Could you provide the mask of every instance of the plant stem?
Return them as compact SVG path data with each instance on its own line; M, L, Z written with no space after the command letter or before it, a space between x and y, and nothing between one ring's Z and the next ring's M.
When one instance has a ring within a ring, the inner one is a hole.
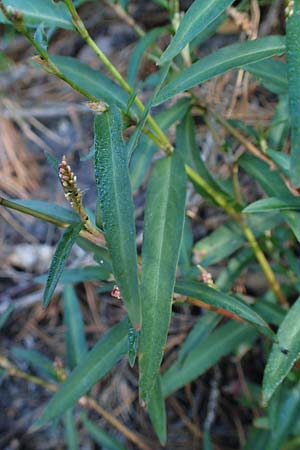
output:
M90 48L92 49L99 59L109 71L113 77L120 85L129 95L133 95L135 93L131 87L126 81L117 69L106 56L96 43L91 37L72 2L72 0L64 0L66 5L68 8L72 17L73 23L76 29L81 36L85 41ZM149 113L147 120L149 125L160 141L160 146L165 153L169 156L173 151L173 147L168 138L150 114ZM144 113L145 107L141 100L136 95L134 101L140 111Z
M35 61L39 64L48 72L56 76L64 81L68 84L75 90L80 93L91 101L96 102L99 100L90 94L64 75L59 69L51 60L46 50L41 46L38 43L33 37L23 22L22 17L17 18L12 14L9 13L4 5L2 0L0 0L0 9L7 19L12 22L16 30L25 36L30 42L40 56L40 58L35 57Z
M256 257L269 283L270 287L281 305L286 309L288 309L289 305L287 302L278 282L271 267L259 245L251 229L246 225L243 217L241 217L239 223Z
M192 180L198 184L215 200L217 204L225 210L229 216L239 224L253 251L263 271L271 289L281 305L282 304L287 309L288 304L278 282L270 265L260 247L251 229L246 224L244 218L236 208L229 204L226 198L207 183L200 175L193 171L194 170L187 165L185 165L186 171L191 180Z
M94 399L87 396L82 396L78 401L79 404L85 408L92 409L100 415L109 423L114 427L124 434L124 436L142 450L151 450L151 448L143 442L141 438L135 433L130 430L117 419L99 405ZM6 370L9 375L15 377L19 378L24 379L29 382L39 385L53 392L57 392L59 389L59 385L49 383L38 377L30 375L23 371L19 369L14 365L4 356L0 354L0 367Z
M6 370L9 375L24 379L29 382L39 385L49 390L53 391L57 391L58 387L57 385L50 383L47 382L43 380L38 377L30 375L14 366L7 358L1 355L0 356L0 367L1 367Z

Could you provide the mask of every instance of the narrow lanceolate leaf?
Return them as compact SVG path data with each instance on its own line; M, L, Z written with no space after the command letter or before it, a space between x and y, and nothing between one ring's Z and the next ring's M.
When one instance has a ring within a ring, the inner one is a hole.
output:
M64 288L63 298L64 312L65 336L66 347L68 363L69 368L72 370L82 361L87 352L87 347L85 338L84 325L78 299L75 290L72 285L66 285Z
M70 225L64 232L59 241L56 250L52 259L45 288L43 299L43 308L47 307L51 299L60 277L64 269L65 263L78 236L82 227L82 223Z
M291 8L287 19L286 32L286 38L288 74L288 84L289 102L291 121L291 165L290 167L292 183L296 185L300 185L300 0L293 0Z
M245 344L254 340L256 334L254 330L244 325L233 322L229 322L218 328L205 339L195 344L185 359L183 363L176 361L164 374L162 378L162 385L163 395L166 397L171 393L195 379L218 362L220 358L231 352L241 344Z
M89 420L88 419L86 415L82 415L81 420L84 426L88 432L95 441L101 445L101 448L104 448L108 450L126 450L126 448L121 445L116 439L108 434L105 430L101 428L95 423Z
M132 196L127 159L126 147L122 138L122 122L119 110L113 105L106 113L96 116L95 123L95 172L97 188L97 208L101 214L107 245L111 255L114 275L119 288L131 322L137 330L141 323L136 244L136 237L134 217L134 206Z
M46 26L53 27L51 26L69 29L74 28L72 22L70 14L66 6L63 2L56 2L49 0L3 0L3 3L6 8L9 6L14 10L21 13L23 15L23 19L26 25L31 26L35 26L42 23ZM0 23L9 23L9 22L0 10Z
M127 349L127 333L128 321L127 318L110 329L98 342L69 376L65 382L61 386L59 390L50 401L42 416L35 425L40 426L64 413L68 409L74 405L79 398L83 395L113 367L126 353Z
M164 28L160 27L159 28L155 28L150 31L143 36L139 41L133 50L130 59L128 67L127 76L128 82L131 86L135 86L136 79L138 72L139 67L143 57L148 47L150 47L155 41L163 32Z
M80 218L78 214L74 211L55 204L44 201L38 200L25 200L15 199L9 200L3 199L2 204L7 207L18 211L41 219L55 224L61 223L72 224L80 222Z
M285 52L285 41L284 37L275 35L241 43L235 44L222 48L193 64L188 68L179 73L177 77L163 88L153 104L157 105L171 98L177 94L191 88L227 71L252 63L269 58L275 55L279 55Z
M142 308L142 325L140 345L140 396L145 402L149 401L158 375L168 331L171 313L172 297L174 287L176 267L178 261L183 229L185 213L186 178L183 161L177 149L172 157L162 159L156 162L152 172L147 191L142 259L143 263L141 288Z
M175 290L177 293L200 300L203 302L218 308L221 308L237 316L259 329L264 334L269 337L273 338L274 334L265 321L252 309L244 303L236 298L217 290L197 281L187 280L181 280L176 282Z
M60 56L51 56L51 59L66 77L75 83L88 93L98 99L108 103L109 104L113 103L126 112L129 95L118 85L104 74L96 70L81 62L76 58ZM133 104L130 112L137 112L136 108Z
M294 197L290 196L285 199L275 198L277 197L271 197L264 199L259 200L254 202L246 207L242 212L247 214L254 213L271 212L275 210L280 211L289 211L293 210L298 211L300 210L300 200L298 197Z
M21 347L13 347L11 352L17 359L25 361L27 363L43 376L45 376L57 382L57 373L54 366L52 361L37 351L23 348Z
M200 33L201 33L228 7L233 3L233 0L209 0L211 1L195 0L192 4L183 18L177 31L170 44L163 54L160 59L160 63L165 63L173 58L194 38Z
M88 266L80 268L80 267L72 269L68 269L64 270L61 276L59 281L64 284L68 283L72 283L74 284L86 281L99 280L106 280L110 277L110 272L105 268L98 266ZM47 275L41 275L35 278L35 282L39 283L43 283L47 280Z
M277 388L287 375L300 353L300 323L299 319L300 315L300 297L293 305L286 315L279 328L277 335L278 339L278 343L274 343L265 369L263 383L263 398L267 403Z
M156 379L156 383L154 387L151 399L148 405L148 412L154 429L162 445L166 445L167 435L167 423L165 403L164 398L162 394L160 374Z
M79 446L78 445L78 436L76 426L75 416L73 410L71 409L65 413L64 418L65 437L67 445L68 450L78 450Z
M287 73L287 64L281 60L270 59L246 65L242 67L245 71L246 70L256 77L263 85L271 91L277 94L283 94L287 93L288 88Z
M281 397L276 413L276 425L269 436L269 440L263 448L263 450L282 450L280 449L298 450L299 446L299 439L293 443L289 446L286 441L289 435L293 434L295 427L298 422L299 418L300 390L299 382L291 389L287 389ZM250 449L257 448L256 445Z

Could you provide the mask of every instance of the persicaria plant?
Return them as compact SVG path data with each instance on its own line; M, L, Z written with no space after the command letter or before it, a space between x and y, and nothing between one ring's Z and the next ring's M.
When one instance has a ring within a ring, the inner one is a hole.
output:
M192 435L189 442L197 442L196 449L300 449L300 395L298 357L300 350L299 250L300 226L300 1L242 0L181 1L173 0L140 1L0 0L0 23L28 39L34 51L31 63L64 82L81 95L94 121L94 143L87 159L93 160L96 201L93 209L87 208L67 153L61 160L54 152L47 157L55 171L55 182L60 182L66 201L62 206L36 199L26 200L0 197L1 205L51 223L62 229L47 275L39 280L45 284L42 305L47 309L59 284L63 285L62 297L67 361L50 361L38 351L19 350L17 359L26 361L39 376L19 369L7 348L0 357L0 364L8 376L24 378L54 393L40 418L32 424L34 431L60 418L66 430L66 445L71 449L81 448L82 428L104 448L114 449L182 448L175 415ZM103 49L102 43L87 26L91 11L99 14L97 26L101 26L101 11L105 6L117 20L124 22L136 34L125 76ZM134 389L133 409L144 419L122 421L97 400L93 386L113 377L124 360ZM119 315L92 345L88 342L76 284L98 280L96 318L101 303L113 300ZM51 51L53 38L61 28L87 45L101 63L100 71L74 57L57 55ZM75 244L92 253L95 261L93 266L68 269L68 259ZM133 14L137 5L160 14L161 22L146 30ZM246 114L236 118L233 111L250 106L261 110L263 100L271 112L263 123L258 113L249 121ZM144 199L142 227L139 220L138 240L135 198ZM10 304L0 319L0 327L6 327L13 308ZM220 105L210 93L219 89L218 80L223 83ZM212 40L227 27L231 28L230 37ZM142 78L140 68L146 60L152 69ZM99 426L99 415L109 424L111 433ZM142 426L149 419L153 428L148 434ZM227 407L223 397L231 393L231 407ZM110 434L118 429L118 440Z

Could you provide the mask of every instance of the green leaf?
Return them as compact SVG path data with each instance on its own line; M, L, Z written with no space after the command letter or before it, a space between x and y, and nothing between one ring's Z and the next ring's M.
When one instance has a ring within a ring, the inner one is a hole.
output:
M39 352L34 350L31 350L20 347L12 347L12 354L18 359L25 361L30 364L33 368L43 375L48 377L57 382L57 376L56 371L53 364L51 360L46 357Z
M213 450L213 446L209 431L205 429L204 431L203 444L203 450Z
M122 123L120 111L113 105L109 110L101 115L97 115L95 119L95 172L97 188L97 203L96 208L100 209L107 245L112 259L113 271L131 322L136 329L140 327L141 321L136 245L136 237L134 217L134 207L129 176L126 148L122 138Z
M130 163L130 177L133 191L137 190L141 183L142 183L149 168L154 154L158 149L151 139L144 135L143 135L137 148L133 154ZM162 111L154 116L157 123L159 123L163 131L166 131L171 125L184 116L190 104L190 99L183 98L178 101L171 107Z
M163 356L163 350L166 342L172 307L172 296L174 287L176 270L183 231L185 212L186 182L186 176L183 162L177 150L171 157L158 160L153 169L148 186L146 197L145 219L142 255L142 276L141 287L142 309L142 327L140 341L140 396L146 403L150 400Z
M279 199L281 198L271 197L267 198L256 201L246 207L243 211L243 213L257 213L277 211L293 210L298 211L300 210L300 200L298 197L294 197L290 196L287 200Z
M72 19L66 5L62 2L56 2L49 0L3 0L3 3L6 8L9 6L14 10L22 13L25 24L29 26L35 26L43 22L45 26L58 27L68 29L73 29ZM0 23L10 23L7 19L0 10Z
M68 377L66 381L61 386L59 390L53 397L48 404L42 416L35 425L38 427L59 416L76 403L78 399L88 391L93 385L107 374L127 352L127 333L128 321L127 318L110 329L98 342Z
M13 312L14 308L13 304L9 305L8 306L4 312L0 315L0 329L3 328L3 327L11 314Z
M194 247L194 255L197 261L203 266L214 264L233 254L237 250L243 246L247 242L243 232L237 224L231 221L219 227L214 231L196 243ZM255 237L258 237L263 234L266 230L270 230L280 223L282 220L279 214L273 213L272 216L256 216L250 217L247 223L254 233Z
M160 59L160 65L172 59L194 38L200 33L204 31L209 25L233 3L233 0L210 0L209 2L205 2L202 0L195 0L185 14L176 33L167 49L165 50Z
M262 188L269 196L274 197L287 198L291 197L291 193L283 181L278 172L274 171L268 164L261 160L248 153L244 153L238 160L241 167L249 174L257 180Z
M181 275L183 275L188 274L188 273L192 267L192 254L193 238L190 220L187 216L185 219L183 235L180 250L179 260L178 263L180 270Z
M189 45L191 53L196 48L202 44L203 44L205 40L216 34L217 30L221 25L227 18L227 13L223 12L204 29L199 33L197 35L190 43Z
M300 354L300 323L299 319L300 309L300 297L290 309L286 315L279 328L277 335L278 339L278 343L274 343L266 365L263 381L263 398L265 402L268 402L275 391L287 375Z
M268 145L272 150L276 150L283 155L287 155L281 152L281 151L285 144L288 134L290 126L290 119L289 110L288 95L281 95L278 103L276 107L275 113L272 119L271 126L268 133ZM288 167L289 169L290 165L289 163ZM277 164L277 161L274 162Z
M139 67L146 50L151 46L162 33L164 29L163 27L158 27L160 28L155 28L151 30L142 37L137 44L132 52L129 62L128 67L127 76L128 82L131 86L135 85Z
M278 410L277 424L276 428L270 436L265 448L265 449L270 450L279 450L284 448L282 446L290 434L292 434L294 429L295 424L299 416L300 396L300 388L299 384L292 389L288 389L284 397L281 402L280 406ZM285 450L288 447L284 446Z
M278 305L270 302L258 299L258 300L253 307L253 308L266 322L279 326L285 316L286 311Z
M299 243L300 241L300 212L296 211L288 210L290 211L282 211L282 214L293 232Z
M152 107L154 101L161 88L162 84L163 84L168 73L170 68L170 64L168 64L160 70L159 77L157 84L145 107L142 115L137 126L131 136L126 145L127 149L128 161L130 161L133 152L137 145L141 135L143 129L147 121L148 116Z
M87 352L87 346L85 338L84 325L78 298L72 285L67 285L64 287L63 298L64 314L65 336L66 347L68 363L68 367L72 370L82 361Z
M63 271L58 283L72 283L74 284L86 281L101 280L107 280L111 273L104 268L97 266L87 266L81 268L67 269ZM42 275L35 278L35 282L39 283L43 283L47 280L47 275Z
M28 214L33 213L34 216L55 224L58 222L70 224L80 223L80 217L73 211L55 204L54 204L39 200L25 200L13 199L9 201L10 205L7 206L23 213Z
M51 299L60 277L63 271L65 263L70 253L78 235L82 228L82 223L70 225L64 232L59 241L53 257L51 263L49 270L44 293L43 298L43 308L47 307Z
M116 439L109 435L106 431L101 428L96 424L88 419L87 418L85 414L82 414L81 417L82 422L84 426L89 433L95 441L101 445L101 448L104 448L108 450L126 450L126 448L121 445Z
M286 177L289 177L290 160L290 156L284 153L279 151L275 151L271 149L267 148L266 151L266 155L270 157L272 160L278 167Z
M244 447L243 446L243 450L266 450L267 446L268 438L269 440L270 433L265 430L261 430L254 427L253 427L248 434L247 439L247 440Z
M296 185L300 185L300 0L294 0L291 9L294 12L287 18L286 33L286 50L288 73L288 84L289 104L291 124L291 161L290 170L292 183Z
M242 324L231 321L217 329L192 349L182 364L177 361L166 371L162 378L162 385L163 395L166 397L181 387L189 383L201 375L219 361L220 358L235 350L241 344L249 341L252 342L256 335L254 330Z
M205 164L201 158L200 154L200 150L196 142L196 132L192 115L190 111L188 111L184 118L177 127L176 132L176 146L181 152L186 163L190 166L214 189L221 194L228 197L226 193L222 190L218 184L213 178L210 173ZM213 200L206 192L205 190L197 186L196 189L206 198Z
M185 340L181 346L178 355L178 360L177 358L178 363L182 364L186 357L193 349L197 345L209 335L222 319L221 316L213 312L206 312L196 323L187 336Z
M265 59L275 55L279 55L285 52L285 41L283 37L274 35L242 43L235 44L222 48L203 58L178 74L173 80L162 89L154 104L158 105L173 97L177 94L191 88L227 71L243 66L247 63L251 63Z
M153 2L162 7L168 10L169 8L168 0L152 0Z
M161 384L161 380L160 375L156 379L156 381L151 398L147 408L153 427L159 439L160 443L164 446L167 440L167 423L166 410L164 398L162 394Z
M78 436L76 428L76 424L75 420L74 411L71 409L65 413L64 418L65 437L67 445L68 450L77 450L79 449L78 442Z
M287 72L287 66L285 62L273 59L269 59L261 61L250 64L247 64L242 67L245 70L249 72L254 76L268 89L272 92L276 94L286 94L288 89Z
M252 309L246 304L234 297L217 290L197 281L187 280L180 280L176 282L175 288L175 292L179 293L179 294L197 299L215 307L224 309L236 315L255 327L264 334L272 339L274 338L274 334L265 321Z
M230 259L226 266L222 271L216 281L216 284L219 289L226 292L231 289L235 282L238 278L245 267L249 268L250 264L256 258L252 250L248 248L244 248L238 252L235 256Z
M80 62L77 58L58 56L51 56L51 61L53 61L65 76L93 96L109 104L114 104L124 111L127 111L127 103L129 99L129 95L119 86L105 75L98 70L93 69L87 65ZM136 112L135 106L132 106L131 111Z
M112 270L111 259L107 249L98 245L97 245L90 241L80 236L79 236L76 241L77 245L78 245L87 252L90 252L94 254L94 259L100 266L101 271L102 269L106 270L110 273L112 273Z
M54 172L58 177L59 179L59 166L60 162L52 153L45 151L44 150L44 155L49 165L53 170Z

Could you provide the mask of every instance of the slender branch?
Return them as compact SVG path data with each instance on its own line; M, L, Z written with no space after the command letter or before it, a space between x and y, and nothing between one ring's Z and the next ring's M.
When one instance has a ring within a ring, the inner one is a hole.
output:
M99 59L109 71L113 77L128 94L133 95L134 91L114 65L111 62L91 37L73 4L72 0L64 0L66 5L68 8L72 18L74 26L78 32L85 41L88 46L92 49ZM169 156L173 151L173 147L168 138L150 114L147 116L147 122L160 141L160 146L165 153ZM140 111L144 113L145 107L139 97L135 96L134 102Z
M207 183L199 174L195 172L186 164L186 171L191 180L195 181L198 184L214 199L219 206L223 208L232 219L236 221L241 228L251 247L259 263L274 294L280 303L286 308L288 304L272 269L260 247L252 231L246 223L242 214L233 206L229 204L226 198Z
M271 288L279 302L285 309L289 309L289 304L288 304L279 284L271 267L259 245L252 231L246 224L242 216L239 223L254 253L268 281Z
M104 409L93 399L87 396L83 396L77 401L80 405L88 409L92 409L100 415L109 423L124 435L129 440L142 450L152 450L149 446L144 443L138 435L130 430L117 419ZM0 365L10 376L19 378L24 379L29 382L39 385L53 392L59 391L59 385L47 382L36 376L30 375L23 371L19 369L14 365L4 356L0 354Z
M6 370L9 375L15 377L24 379L28 382L32 382L33 383L41 386L49 390L54 392L57 391L58 387L57 385L50 383L47 382L35 376L27 374L27 373L19 369L15 366L5 357L1 355L0 356L0 367L1 367Z

